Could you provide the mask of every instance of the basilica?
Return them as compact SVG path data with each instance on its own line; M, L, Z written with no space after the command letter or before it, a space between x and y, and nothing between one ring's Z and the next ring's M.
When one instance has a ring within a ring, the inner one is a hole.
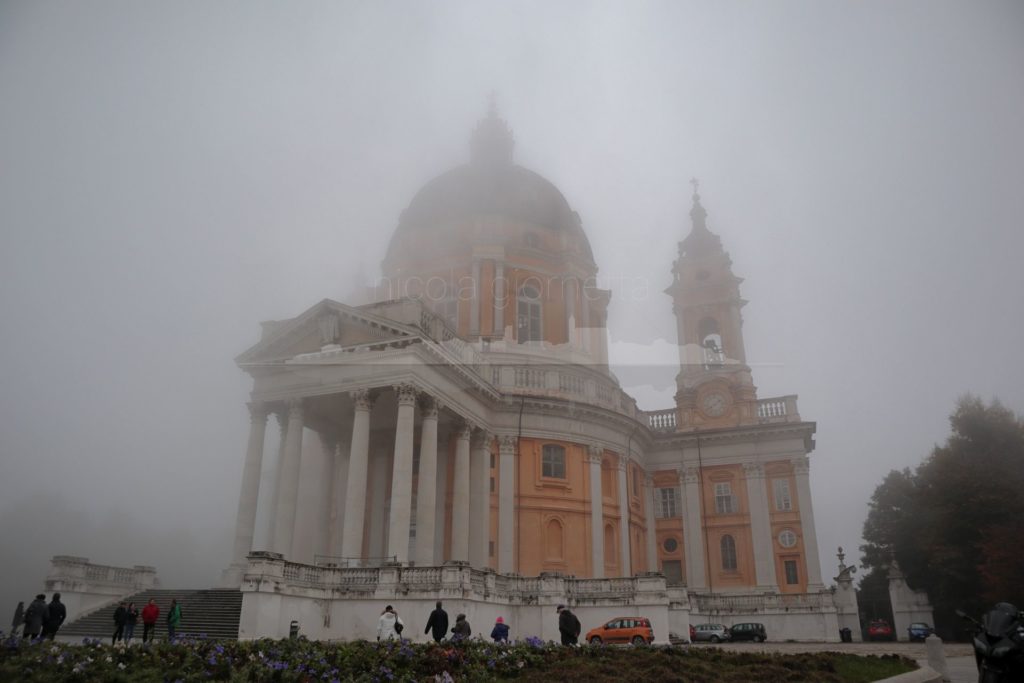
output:
M555 603L571 604L588 629L590 621L632 614L651 617L659 642L696 621L767 623L776 637L834 640L843 611L822 581L808 479L815 424L800 418L795 395L759 398L744 347L741 286L719 237L711 230L696 186L675 264L664 272L665 312L677 320L679 359L674 406L646 412L623 389L608 365L608 304L614 292L600 288L590 243L579 216L552 182L514 163L514 135L493 107L471 133L469 161L424 184L401 214L381 266L381 279L356 302L323 300L290 319L264 322L259 342L237 357L237 365L252 377L251 418L231 564L223 580L244 592L240 637L279 636L296 620L313 638L367 637L385 600L410 614L442 598L477 620L517 619L521 635L550 635Z

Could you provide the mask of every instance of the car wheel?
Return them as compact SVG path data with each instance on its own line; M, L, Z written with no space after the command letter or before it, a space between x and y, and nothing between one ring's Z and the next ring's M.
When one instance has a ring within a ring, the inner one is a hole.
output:
M763 641L763 638L760 636L754 636L754 638L753 639L755 643L759 643Z
M589 640L590 644L594 645L598 645L602 644L602 639L598 636L594 636Z
M635 636L632 640L633 645L645 645L646 643L645 639L641 636Z
M714 635L710 637L710 642L715 643L719 643L720 639L717 635Z

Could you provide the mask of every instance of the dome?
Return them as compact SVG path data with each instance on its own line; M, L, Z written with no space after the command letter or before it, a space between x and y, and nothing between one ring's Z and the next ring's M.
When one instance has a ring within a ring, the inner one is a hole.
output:
M592 252L577 215L554 184L534 172L512 163L512 133L492 108L489 116L480 122L471 141L471 162L444 173L430 181L419 190L403 213L388 249L387 262L393 262L399 251L412 245L435 245L460 239L460 228L478 216L501 216L516 222L561 233L565 248L576 251L592 262Z

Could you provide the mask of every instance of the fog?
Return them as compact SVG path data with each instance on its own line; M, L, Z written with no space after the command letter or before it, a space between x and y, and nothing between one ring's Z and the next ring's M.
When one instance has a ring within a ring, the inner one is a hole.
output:
M1024 5L1013 2L682 3L525 2L83 3L25 1L0 3L0 610L39 592L52 554L80 554L102 563L156 565L166 586L211 586L228 561L248 429L248 379L232 360L257 340L260 320L293 317L326 296L345 301L358 283L373 279L402 210L425 181L467 160L469 135L492 93L516 137L516 162L550 179L579 213L612 298L609 323L613 360L623 377L677 340L667 287L677 242L689 231L690 177L699 177L710 229L720 235L743 285L746 353L761 397L798 393L801 416L819 424L810 472L824 575L834 576L836 546L857 547L870 493L889 469L916 465L945 434L957 395L969 391L1024 411L1022 291L1024 239ZM672 406L674 368L668 367L664 384L630 388L646 410Z

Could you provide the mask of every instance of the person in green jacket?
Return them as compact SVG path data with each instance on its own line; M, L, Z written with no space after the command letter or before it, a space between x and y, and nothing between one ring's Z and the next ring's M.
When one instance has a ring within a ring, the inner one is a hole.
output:
M167 614L166 621L169 641L173 641L175 637L175 633L181 621L182 615L181 608L176 599L172 599L171 605Z

